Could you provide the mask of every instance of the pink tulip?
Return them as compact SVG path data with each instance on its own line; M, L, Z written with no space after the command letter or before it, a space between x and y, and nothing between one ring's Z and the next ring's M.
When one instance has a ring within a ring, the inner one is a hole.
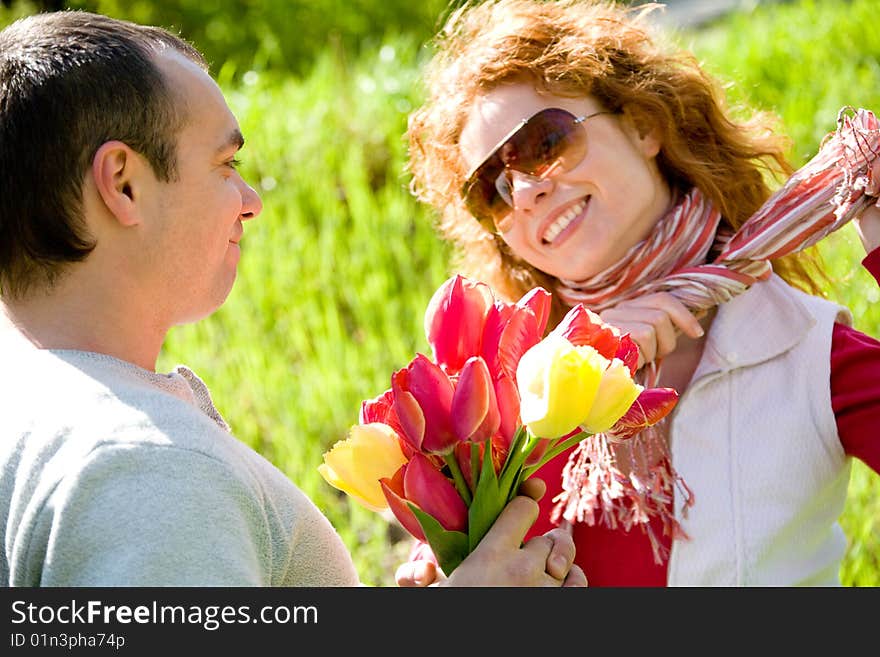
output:
M535 314L538 324L538 333L543 336L545 330L549 319L552 295L545 289L541 287L535 287L524 295L517 303L516 305L520 307L528 307Z
M381 422L394 426L388 420L393 414L392 407L394 399L392 390L389 389L377 397L367 400L362 401L359 413L359 424L368 424L374 422Z
M492 437L500 426L501 418L489 369L482 358L475 356L466 361L457 380L451 406L452 424L455 433L460 441L482 442Z
M477 470L479 471L481 467L483 454L487 445L491 445L491 442L478 443L466 442L456 444L454 451L454 455L460 469L468 487L472 493L475 489L476 483L474 480L472 465L472 447L476 443L479 455L478 459Z
M592 346L604 357L610 360L616 356L621 342L621 334L620 330L606 323L595 313L579 304L570 309L559 324L553 329L552 333L563 337L576 346Z
M487 445L491 445L493 462L495 467L496 474L499 473L507 457L513 437L520 425L519 410L520 400L518 390L514 381L503 374L492 383L499 416L499 425L492 435L490 440L480 444L480 461L477 465L479 470L482 465L482 457ZM471 462L471 442L462 442L455 446L455 455L468 484L473 489Z
M398 417L393 407L394 398L393 391L390 389L372 399L362 401L359 413L359 424L368 424L377 422L389 425L398 435L401 449L408 460L417 449L406 438Z
M542 336L539 330L538 321L533 312L525 306L514 312L504 327L500 337L497 352L497 356L500 372L511 378L515 378L517 366L523 354L540 341Z
M622 361L629 369L631 376L634 376L638 368L639 350L637 345L628 334L621 335L620 343L617 351L615 357Z
M392 374L392 388L394 399L392 407L398 418L404 438L418 451L434 454L445 454L450 452L453 446L458 440L452 426L451 414L454 389L453 383L440 367L421 354L417 354L407 367Z
M503 374L494 382L495 394L501 418L500 425L496 437L492 440L500 453L506 456L516 431L520 424L520 399L518 389L514 379Z
M416 399L410 392L402 388L397 390L394 399L393 409L400 422L402 436L412 451L419 452L421 451L425 433L425 419L424 414Z
M407 532L420 541L425 542L426 538L420 524L407 504L404 491L404 478L407 465L405 464L390 478L384 478L379 480L382 490L391 511Z
M468 509L452 482L423 455L416 453L406 466L403 482L405 498L433 517L448 531L466 531L468 518Z
M481 340L486 317L494 302L494 297L489 287L483 283L471 281L459 275L455 275L449 279L436 290L429 303L425 315L424 324L427 340L432 349L434 360L449 375L458 374L468 358L480 354Z
M488 366L494 379L501 373L501 366L498 355L499 345L503 331L515 310L515 305L497 299L487 313L481 340L481 349L480 354Z
M606 434L611 440L622 441L627 440L649 426L656 424L672 411L678 400L678 393L672 388L647 388L641 392L639 396L629 409Z
M516 366L522 354L539 341L543 335L549 316L551 294L542 288L536 286L515 304L497 300L487 316L483 337L481 354L489 366L494 379L503 373L511 378L515 377Z
M475 490L476 484L473 477L472 456L472 447L475 443L469 442L456 444L454 453L456 460L468 486L472 492ZM483 459L488 448L491 455L493 467L496 475L499 475L507 457L507 451L502 452L499 448L494 438L492 441L486 441L482 443L477 443L478 460L476 467L478 473L482 472Z

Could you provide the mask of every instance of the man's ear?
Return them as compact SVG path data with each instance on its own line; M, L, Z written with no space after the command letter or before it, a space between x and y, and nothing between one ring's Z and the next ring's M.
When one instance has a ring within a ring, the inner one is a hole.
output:
M134 226L141 222L141 209L139 203L143 178L150 166L143 158L122 141L109 141L99 147L92 161L92 174L97 191L107 208L122 226Z

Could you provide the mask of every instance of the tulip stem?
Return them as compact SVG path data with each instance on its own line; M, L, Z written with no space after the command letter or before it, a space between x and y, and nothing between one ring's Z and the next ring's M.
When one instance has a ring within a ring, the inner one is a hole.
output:
M593 435L585 432L579 432L566 440L557 443L547 450L538 463L530 466L524 469L524 475L523 479L526 479L546 463L572 446L577 444L591 435Z
M525 427L521 425L513 436L505 462L499 477L499 481L505 481L509 476L509 471L519 467L515 463L518 459L519 454L526 431Z
M499 483L499 490L507 492L507 501L509 502L516 496L519 486L525 478L523 464L533 450L535 445L539 439L526 430L522 425L515 434Z
M451 452L443 457L446 464L449 468L453 478L455 486L466 505L470 506L472 499L471 493L456 458L454 453Z
M480 469L481 469L479 444L475 442L471 442L471 456L470 460L471 464L471 477L472 487L475 491L479 479ZM491 444L487 442L484 454L488 451L491 459Z

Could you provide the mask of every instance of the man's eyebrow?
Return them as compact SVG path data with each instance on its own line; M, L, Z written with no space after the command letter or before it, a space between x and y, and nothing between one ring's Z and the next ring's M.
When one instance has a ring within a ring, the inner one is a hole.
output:
M236 151L241 149L245 142L244 136L239 129L231 131L224 143L217 149L217 153L225 151L231 147L235 147Z

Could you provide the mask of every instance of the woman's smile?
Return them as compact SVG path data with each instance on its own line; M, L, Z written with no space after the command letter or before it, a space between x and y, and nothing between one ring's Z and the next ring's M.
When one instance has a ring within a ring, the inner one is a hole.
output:
M540 241L543 245L550 246L554 246L564 242L566 237L572 233L583 220L585 217L589 201L591 197L587 196L554 216L551 215L549 226L545 221L544 226L540 232Z

